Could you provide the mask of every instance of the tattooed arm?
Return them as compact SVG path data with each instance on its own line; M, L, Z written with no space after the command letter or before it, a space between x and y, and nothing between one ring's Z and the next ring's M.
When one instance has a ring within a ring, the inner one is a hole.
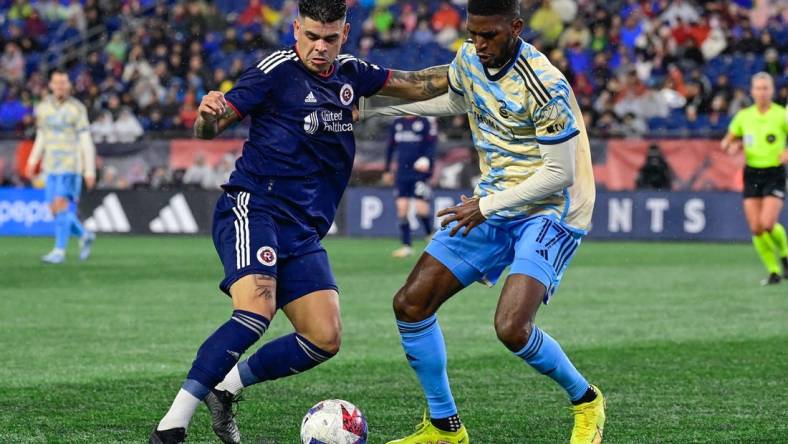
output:
M199 115L194 125L194 136L201 139L212 139L218 135L232 124L241 118L232 107L228 105L222 93L217 91L212 91L203 97L198 109Z
M448 89L448 73L449 65L441 65L432 67L419 71L406 71L392 70L390 79L387 83L378 93L380 95L400 98L412 101L418 101L430 99L446 93Z

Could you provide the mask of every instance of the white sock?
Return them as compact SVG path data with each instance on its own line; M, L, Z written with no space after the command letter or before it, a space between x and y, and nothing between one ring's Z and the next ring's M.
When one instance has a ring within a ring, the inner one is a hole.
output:
M182 428L187 429L191 419L196 409L201 402L200 400L184 389L180 389L168 412L160 422L156 430L167 430L175 428Z
M55 253L61 254L65 254L65 250L61 248L53 248L52 252Z
M216 386L216 389L222 391L228 391L234 395L238 393L244 386L241 380L241 377L237 365L235 365L225 377L223 381Z

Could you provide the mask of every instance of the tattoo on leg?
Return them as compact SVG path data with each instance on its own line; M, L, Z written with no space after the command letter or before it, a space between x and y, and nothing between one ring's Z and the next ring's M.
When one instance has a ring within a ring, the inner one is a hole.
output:
M254 278L255 293L255 297L262 298L266 300L272 300L275 296L276 282L275 278L270 276L260 275L255 275Z

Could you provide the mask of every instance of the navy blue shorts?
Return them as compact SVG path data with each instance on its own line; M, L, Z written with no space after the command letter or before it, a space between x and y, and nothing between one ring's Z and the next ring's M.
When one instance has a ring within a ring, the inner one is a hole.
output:
M432 195L431 187L423 180L417 179L415 180L397 180L396 185L395 196L405 198L415 198L425 200L431 199Z
M279 309L300 297L319 290L338 290L329 262L327 253L321 244L318 234L305 228L276 210L282 203L244 191L226 191L218 200L213 218L213 241L225 271L225 276L219 288L228 295L231 286L242 277L252 274L261 274L277 278L276 304Z

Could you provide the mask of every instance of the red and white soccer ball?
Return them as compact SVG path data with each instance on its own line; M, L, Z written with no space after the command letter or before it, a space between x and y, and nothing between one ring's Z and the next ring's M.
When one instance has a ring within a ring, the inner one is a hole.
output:
M312 407L307 413L302 422L300 435L302 444L367 444L367 422L362 412L355 405L343 400L324 400Z

